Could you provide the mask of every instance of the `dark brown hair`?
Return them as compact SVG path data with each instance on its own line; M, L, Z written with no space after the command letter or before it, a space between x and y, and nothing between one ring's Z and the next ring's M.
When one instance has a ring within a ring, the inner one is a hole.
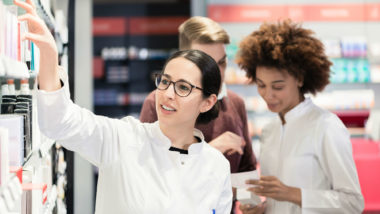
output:
M217 64L212 57L203 52L199 50L181 50L183 51L178 51L172 54L167 60L164 67L163 72L167 64L172 60L177 58L182 57L190 61L196 65L200 69L201 73L201 83L203 98L207 98L214 94L218 96L219 91L221 84L221 77L219 68ZM196 121L196 124L206 124L218 117L219 111L219 102L216 102L212 108L206 112L200 113Z
M304 83L300 90L301 94L310 93L314 94L319 91L322 91L329 82L330 70L331 63L325 53L323 43L313 36L314 32L310 30L303 28L298 24L294 23L290 20L286 20L275 23L265 23L260 26L259 30L255 31L245 38L240 44L240 49L238 53L236 61L241 68L246 71L247 77L256 83L256 70L257 66L274 67L286 71L297 79Z

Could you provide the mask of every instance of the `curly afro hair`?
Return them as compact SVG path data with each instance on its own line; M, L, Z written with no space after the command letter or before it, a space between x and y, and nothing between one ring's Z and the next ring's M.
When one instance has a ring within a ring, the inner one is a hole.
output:
M237 55L236 63L245 71L248 78L256 83L256 70L257 66L274 67L286 71L297 79L303 82L303 86L299 89L302 94L309 93L315 94L319 91L322 91L329 82L330 70L331 63L328 59L324 52L324 47L322 42L313 36L314 32L310 30L303 28L298 24L294 23L290 20L286 20L276 23L278 24L265 23L260 26L259 30L255 31L245 38L240 44L240 49Z

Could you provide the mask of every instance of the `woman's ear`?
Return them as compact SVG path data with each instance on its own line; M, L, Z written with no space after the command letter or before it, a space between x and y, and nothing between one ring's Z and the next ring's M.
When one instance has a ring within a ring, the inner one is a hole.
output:
M299 88L303 87L304 81L303 83L303 79L298 79L297 81L297 85Z
M214 105L217 101L217 96L214 94L211 95L207 98L203 100L201 105L200 112L201 113L203 113L209 111Z

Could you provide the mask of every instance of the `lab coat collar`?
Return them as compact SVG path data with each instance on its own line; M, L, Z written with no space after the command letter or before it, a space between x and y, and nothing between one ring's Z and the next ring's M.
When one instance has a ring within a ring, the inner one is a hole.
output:
M225 97L227 97L227 88L225 83L222 83L222 86L220 91L218 95L218 100L221 100Z
M159 126L159 121L156 121L156 122L152 124L152 130L151 135L152 133L152 139L155 139L156 143L154 144L164 149L165 150L169 150L169 147L170 149L172 143L168 137L164 135ZM201 142L192 144L189 146L188 153L189 155L200 154L202 150L205 143L203 133L199 130L194 128L193 135L201 139Z
M189 146L188 153L189 155L200 154L205 143L203 134L202 133L200 130L194 128L193 135L199 138L200 140L201 138L201 142L198 143L194 143Z
M307 112L310 109L309 106L312 105L312 102L310 98L305 98L305 100L304 101L300 103L288 112L285 115L285 119L286 123L290 122L290 121L295 119L301 116Z

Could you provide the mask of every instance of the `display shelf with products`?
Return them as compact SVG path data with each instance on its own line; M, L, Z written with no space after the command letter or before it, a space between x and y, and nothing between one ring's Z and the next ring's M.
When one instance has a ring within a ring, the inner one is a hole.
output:
M331 111L337 115L345 124L348 127L363 127L369 116L371 109L373 109L375 104L375 88L371 88L373 84L378 85L375 83L367 83L363 84L359 83L348 83L350 84L338 85L340 87L330 85L323 92L319 93L315 96L311 95L306 96L311 98L315 104ZM273 114L269 114L265 101L259 96L256 85L252 84L229 84L227 87L240 95L244 99L250 122L255 123L256 120L261 122L256 122L255 127L261 129L266 124L265 120L270 120L273 116Z
M178 48L178 26L190 16L190 5L186 2L169 2L167 3L125 3L95 4L93 10L94 17L93 22L94 48L94 110L96 114L119 118L129 115L138 116L145 98L151 91L155 89L153 78L153 74L160 71L169 55Z
M337 115L342 118L348 116L344 112L351 109L354 114L350 118L361 119L361 127L365 120L357 109L363 109L369 111L380 106L379 100L380 96L376 91L379 87L380 71L379 66L380 52L378 35L380 34L378 21L380 20L380 4L376 2L370 3L364 3L346 4L342 3L336 4L329 2L313 2L302 4L302 2L290 3L279 1L275 5L269 5L263 1L247 4L243 0L230 4L223 0L213 0L208 3L208 16L221 24L231 36L231 44L227 45L226 49L229 61L229 65L226 71L226 80L228 87L243 95L242 91L249 91L248 86L249 80L245 77L245 73L235 64L234 60L241 39L257 29L263 21L276 21L280 19L290 18L296 21L301 21L304 27L309 28L315 32L317 37L323 41L326 53L333 63L329 87L317 96L330 99L319 99L318 104L340 114ZM344 97L352 92L362 92L366 90L362 95L367 100L365 106L359 95L354 99L338 99L345 103L349 102L353 103L343 108L337 105L331 107L329 101L338 94ZM251 97L258 96L257 91L251 90L252 94L244 96ZM344 118L346 125L350 126L358 123L350 123L349 118ZM343 11L346 15L330 12L338 10ZM247 108L252 112L257 109ZM257 14L252 16L248 14ZM239 14L234 16L231 14Z
M52 190L57 186L53 182L54 177L59 177L57 173L53 173L53 160L52 151L54 148L55 142L41 134L38 127L36 112L37 114L35 99L33 99L32 112L32 121L26 120L22 120L29 114L21 114L20 123L15 123L19 117L17 113L15 114L3 114L4 112L0 115L0 127L9 131L6 132L12 134L8 137L6 137L8 140L1 141L1 144L7 144L8 149L1 151L2 160L0 161L2 164L0 168L1 172L0 174L10 174L4 171L13 166L22 167L21 171L22 185L22 198L11 208L9 205L5 213L21 213L29 209L26 207L33 207L33 209L25 213L41 213L39 208L46 207L46 213L50 213L56 202L51 200L49 203L49 208L44 200L36 200L33 198L38 198L40 194L40 189L34 187L42 184L46 186L46 198L57 198L56 191ZM20 136L17 141L21 141L20 146L15 147L14 136ZM4 183L0 184L1 187L9 185L5 175ZM25 135L27 129L31 130L32 135ZM12 123L8 121L3 121L7 118L14 119ZM8 162L8 167L4 166L3 162ZM65 164L63 161L56 164ZM4 97L3 99L2 108L4 105ZM13 157L14 153L19 155ZM0 203L9 203L4 201ZM16 88L16 95L17 93L17 86ZM4 137L2 132L2 137Z
M55 142L42 134L38 128L36 94L37 87L35 83L39 68L39 52L37 47L31 42L21 39L23 33L27 32L26 22L19 22L16 18L24 12L13 5L13 1L0 1L0 65L1 103L0 126L0 159L0 214L17 213L35 214L59 212L66 210L64 205L57 209L56 205L58 200L57 189L65 189L64 184L55 182L59 177L66 176L64 170L58 173L52 167L66 165L64 158L54 162L56 151ZM46 1L33 1L40 16L47 24L54 36L62 36L59 30L65 30L55 22ZM65 54L65 48L59 50L60 62ZM16 185L14 173L17 173Z

